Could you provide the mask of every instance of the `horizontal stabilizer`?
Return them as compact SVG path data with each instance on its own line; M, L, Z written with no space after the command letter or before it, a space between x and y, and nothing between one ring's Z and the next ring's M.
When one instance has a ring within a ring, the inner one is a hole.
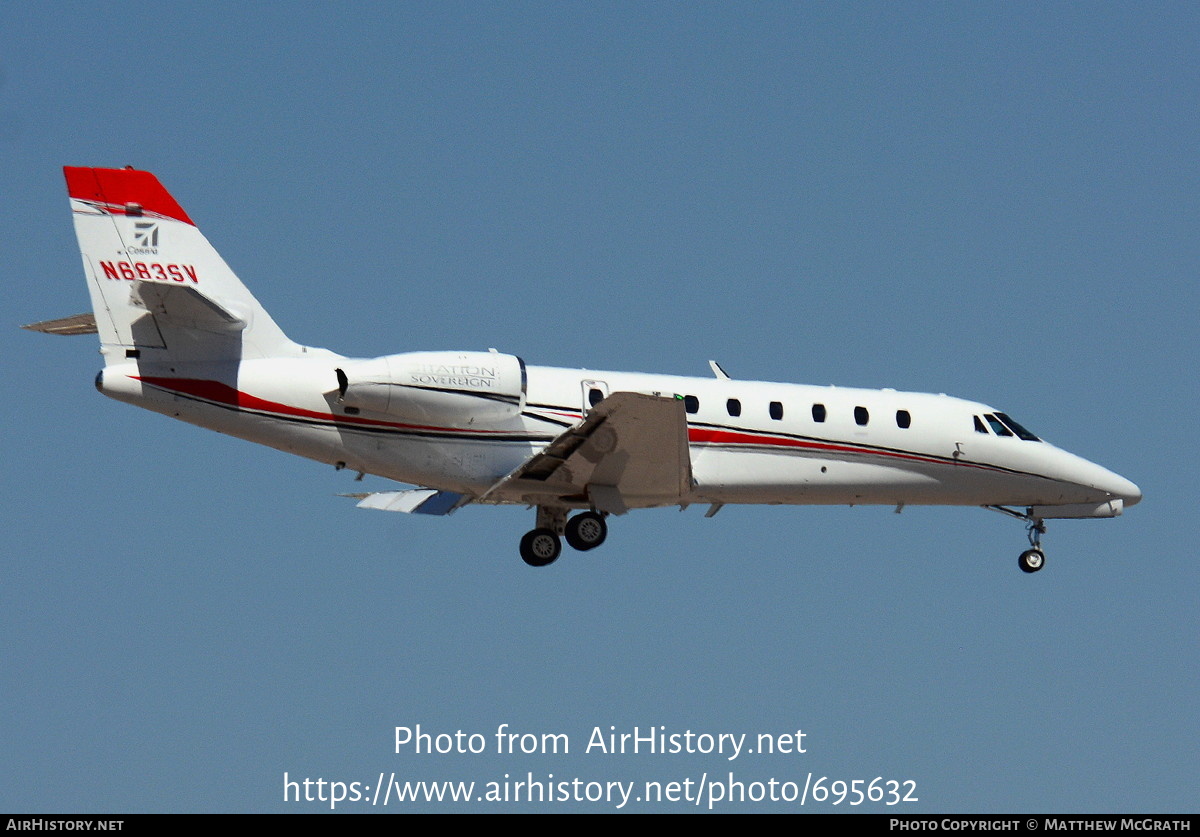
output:
M466 498L462 495L453 492L430 489L413 489L400 491L371 493L362 498L356 507L360 508L440 516L449 514L465 503Z
M162 322L180 328L187 328L222 333L236 333L246 328L247 321L207 297L194 287L139 280L134 283L131 298L133 304L144 308Z
M98 333L95 317L93 313L85 313L62 318L23 325L22 328L43 333L63 335L75 335L94 334Z

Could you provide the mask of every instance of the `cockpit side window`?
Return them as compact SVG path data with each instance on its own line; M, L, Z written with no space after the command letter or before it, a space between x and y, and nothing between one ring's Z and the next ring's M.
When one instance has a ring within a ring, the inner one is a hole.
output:
M976 432L986 434L988 433L987 429L983 422L979 416L973 416L974 428Z

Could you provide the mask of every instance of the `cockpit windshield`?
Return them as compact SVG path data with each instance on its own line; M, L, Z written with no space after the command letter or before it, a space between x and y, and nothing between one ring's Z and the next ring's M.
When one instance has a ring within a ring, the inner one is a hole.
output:
M995 434L999 436L1012 436L1013 432L1006 427L994 414L985 414L984 418Z
M979 415L974 416L974 425L976 432L986 434L989 427L992 433L1001 437L1011 437L1015 435L1021 440L1041 442L1041 439L1004 413L997 412L982 414L982 421Z
M1024 427L1018 423L1006 414L997 412L995 416L999 419L1021 439L1028 441L1041 441L1041 439Z

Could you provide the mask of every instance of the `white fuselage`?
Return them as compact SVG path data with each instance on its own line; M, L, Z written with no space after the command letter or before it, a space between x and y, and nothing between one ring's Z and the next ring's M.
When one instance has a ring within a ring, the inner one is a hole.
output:
M472 415L434 416L417 421L345 406L338 399L337 370L348 359L314 348L308 357L160 367L133 361L108 365L96 382L105 394L173 417L312 459L400 481L478 497L580 419L596 397L626 391L682 398L686 403L692 475L692 493L671 503L720 503L1059 506L1074 504L1136 503L1142 495L1135 484L1095 464L1039 440L998 434L978 417L996 414L992 407L946 395L545 367L521 367L527 377L522 401L511 417L484 421Z

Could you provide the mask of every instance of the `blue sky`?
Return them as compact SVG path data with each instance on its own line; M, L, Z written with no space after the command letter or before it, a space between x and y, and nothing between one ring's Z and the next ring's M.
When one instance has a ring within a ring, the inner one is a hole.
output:
M1191 418L1196 412L1200 22L1189 4L331 4L273 7L67 3L0 8L0 143L9 162L4 351L9 382L4 489L2 809L73 812L323 810L283 801L283 775L374 784L381 771L408 780L492 781L510 777L665 782L733 772L739 781L910 778L918 790L905 812L1195 812L1197 581ZM1025 537L1019 523L979 509L729 508L707 521L699 509L646 511L614 521L605 547L533 572L515 554L531 512L470 507L445 520L361 512L337 493L361 489L351 475L104 400L90 386L100 361L91 338L46 338L16 326L88 308L60 167L66 163L154 170L292 338L353 355L493 346L539 364L706 375L714 357L735 377L943 392L993 403L1050 440L1135 480L1147 498L1119 520L1051 522L1046 571L1027 577L1015 565ZM583 751L593 727L806 736L804 755L603 755ZM505 722L514 731L567 734L569 755L395 754L393 727L490 735ZM430 805L420 810L611 810L588 802L524 806ZM717 810L794 810L763 802Z

